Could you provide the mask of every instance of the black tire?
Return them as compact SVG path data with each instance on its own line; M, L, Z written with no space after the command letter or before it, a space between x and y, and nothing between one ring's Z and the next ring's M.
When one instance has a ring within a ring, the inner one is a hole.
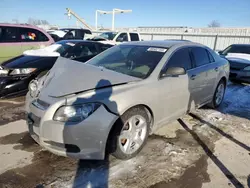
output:
M126 160L134 157L139 153L146 143L149 134L150 124L150 120L146 110L141 107L135 107L127 111L118 119L114 125L113 129L110 134L109 137L110 142L108 142L112 148L111 153L111 154L117 158L122 160ZM137 150L130 154L127 154L122 151L119 145L119 137L122 130L124 126L124 123L128 121L131 117L136 116L134 115L139 115L145 118L147 126L146 131L146 135L144 140L140 147Z
M214 109L218 108L222 103L224 98L226 87L226 82L224 80L220 80L220 81L216 87L216 89L214 93L212 102L208 104L208 106ZM221 84L225 85L224 86L224 91L222 99L220 103L218 105L216 102L216 94L218 89Z

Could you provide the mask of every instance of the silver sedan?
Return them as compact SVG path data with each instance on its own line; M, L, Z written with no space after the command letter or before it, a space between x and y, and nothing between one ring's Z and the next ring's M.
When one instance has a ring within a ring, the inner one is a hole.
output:
M59 155L74 157L84 159L104 159L106 151L121 159L128 159L135 156L144 146L149 135L157 129L178 118L188 112L207 104L214 108L218 107L222 103L229 74L229 65L226 59L222 58L209 48L200 44L184 41L144 41L122 44L111 48L95 57L84 64L69 59L59 58L50 72L39 80L30 82L30 90L26 97L27 122L31 136L42 146L48 150Z

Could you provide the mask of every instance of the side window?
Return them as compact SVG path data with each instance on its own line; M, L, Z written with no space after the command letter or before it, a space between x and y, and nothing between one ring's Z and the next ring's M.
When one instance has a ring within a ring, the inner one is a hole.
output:
M67 54L67 57L71 57L74 56L72 57L77 58L81 57L94 55L98 54L97 50L95 46L96 45L90 44L92 45L88 44L78 44L80 45L76 45L71 52Z
M0 42L19 42L19 40L17 32L18 31L17 27L0 27Z
M166 65L166 69L170 68L171 67L181 67L185 69L186 70L188 70L192 68L192 64L189 52L189 48L185 48L181 49L175 52L174 53L170 58L167 63Z
M139 41L139 35L136 33L130 33L131 42L132 41Z
M49 40L46 35L39 31L35 29L27 28L19 28L20 32L19 31L21 41L24 42L40 42L49 41Z
M211 53L207 50L206 50L208 54L210 62L215 62L214 58Z
M67 32L64 37L64 39L75 39L76 37L76 31L74 30L66 31L65 29L65 32Z
M128 38L127 33L121 33L116 40L117 41L128 41Z
M112 45L104 44L100 44L99 46L100 52L102 52L106 50L111 47L112 47Z
M211 63L210 62L210 60L206 49L199 47L196 47L192 48L192 51L196 65L197 67Z

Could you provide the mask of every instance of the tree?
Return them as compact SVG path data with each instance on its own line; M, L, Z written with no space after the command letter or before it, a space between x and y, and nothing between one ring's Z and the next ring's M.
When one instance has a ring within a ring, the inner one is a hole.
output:
M208 27L212 27L212 28L216 27L220 27L221 26L220 22L216 20L212 20L208 25Z
M13 22L17 24L19 24L19 20L17 19L12 19L12 23Z
M43 20L30 18L28 20L28 24L35 25L49 25L49 22L47 20Z

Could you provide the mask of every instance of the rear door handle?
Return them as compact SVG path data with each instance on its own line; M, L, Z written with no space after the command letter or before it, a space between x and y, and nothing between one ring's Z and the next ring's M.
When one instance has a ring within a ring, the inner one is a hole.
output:
M193 75L189 78L192 80L195 80L196 76L197 75Z
M214 70L217 72L219 69L217 66Z

